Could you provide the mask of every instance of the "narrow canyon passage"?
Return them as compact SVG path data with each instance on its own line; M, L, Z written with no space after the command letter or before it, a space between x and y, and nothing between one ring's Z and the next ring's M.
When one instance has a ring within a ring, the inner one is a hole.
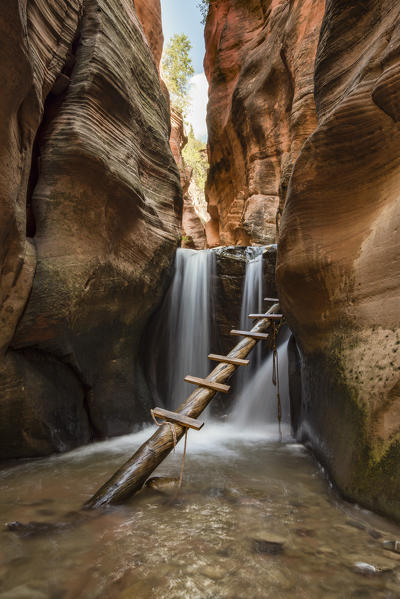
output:
M396 0L3 0L0 4L0 356L0 599L400 599L400 3Z

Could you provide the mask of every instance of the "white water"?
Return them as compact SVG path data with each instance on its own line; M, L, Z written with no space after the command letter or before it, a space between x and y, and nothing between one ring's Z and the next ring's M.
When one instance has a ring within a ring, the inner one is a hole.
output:
M201 377L207 376L209 369L208 355L211 350L211 332L213 324L212 309L212 284L215 272L215 254L207 250L199 251L184 249L177 249L175 265L175 274L170 294L168 345L168 396L165 402L168 406L175 409L184 401L195 387L183 382L186 375Z
M271 354L264 360L239 394L236 400L235 407L230 417L230 421L233 426L241 426L245 429L262 426L262 424L277 424L278 420L277 401L277 387L272 384L273 358ZM287 333L285 338L278 347L278 361L279 383L282 413L282 421L285 431L289 434L290 415L289 396L288 363L288 356L287 352L289 337Z
M241 308L240 327L241 330L250 330L254 325L254 321L248 318L249 313L263 313L263 253L264 247L249 247L247 252L248 254L248 261L246 264L246 269ZM236 392L234 397L238 398L254 376L256 370L260 367L262 358L262 348L259 342L254 350L249 354L250 366L239 369L238 375L235 381Z

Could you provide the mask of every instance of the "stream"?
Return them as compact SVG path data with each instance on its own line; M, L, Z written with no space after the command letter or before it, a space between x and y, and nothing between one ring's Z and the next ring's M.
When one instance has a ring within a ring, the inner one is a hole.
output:
M307 450L293 441L285 428L283 444L278 442L276 426L266 425L249 429L209 422L201 432L190 431L183 489L177 500L147 488L130 503L98 512L75 513L97 488L150 434L151 428L132 435L78 449L63 455L31 461L3 469L0 474L1 494L1 524L11 521L53 523L58 525L19 533L2 529L0 547L0 598L5 599L57 599L210 598L331 598L335 597L382 598L400 598L400 555L383 549L383 541L400 537L400 529L378 516L342 501L331 488L320 467ZM182 446L156 470L156 475L176 476L180 469Z
M290 437L287 343L291 331L283 329L278 344L283 437L280 443L277 420L276 388L271 384L273 364L271 355L263 357L259 349L253 350L253 363L239 375L232 409L224 421L214 422L208 410L203 416L207 425L199 432L189 431L183 488L178 497L146 488L126 505L95 511L80 511L81 506L154 431L152 426L134 434L80 448L66 454L5 465L0 471L0 599L261 599L400 598L400 554L384 550L384 540L400 539L400 529L382 518L340 500L312 455ZM211 283L215 266L213 253L178 250L173 284L165 300L154 338L166 340L152 373L155 399L173 410L190 390L181 385L185 374L205 375L209 370L210 330L214 323ZM262 248L250 251L243 287L241 327L251 326L246 314L262 307ZM181 443L156 471L155 476L179 477L183 448Z

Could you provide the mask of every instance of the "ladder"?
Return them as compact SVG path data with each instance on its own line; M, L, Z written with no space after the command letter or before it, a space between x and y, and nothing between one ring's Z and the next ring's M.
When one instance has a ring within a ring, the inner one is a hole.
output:
M230 391L230 386L225 384L227 380L239 366L247 366L250 362L245 358L260 340L265 340L269 338L268 331L273 323L283 318L279 311L279 300L275 298L264 298L268 302L273 303L272 307L264 314L253 314L248 317L258 321L251 331L231 330L231 335L244 337L232 350L227 356L211 354L207 357L218 364L206 378L200 378L190 375L185 376L185 382L193 384L196 388L175 413L161 408L153 408L152 414L164 422L156 431L135 453L84 505L84 509L92 509L112 504L122 503L140 490L153 471L168 455L183 436L187 434L187 429L201 430L205 424L197 419L218 392L226 393Z

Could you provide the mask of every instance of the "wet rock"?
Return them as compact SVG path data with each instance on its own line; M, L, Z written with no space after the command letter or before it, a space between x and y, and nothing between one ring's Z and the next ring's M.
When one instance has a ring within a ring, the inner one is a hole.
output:
M52 533L52 532L61 530L66 528L67 524L63 522L54 523L46 522L40 522L32 521L25 524L18 521L13 521L15 522L6 523L5 527L7 531L15 533L21 537L31 537L40 536Z
M1 599L48 599L49 595L42 590L37 589L30 585L21 585L9 590L4 592L0 594Z
M284 546L286 539L282 537L275 535L267 533L258 533L251 539L252 543L252 547L254 552L259 554L274 555L278 555L284 553Z
M179 478L173 477L152 477L145 482L145 487L151 489L160 493L169 495L175 493L178 489Z
M302 528L298 528L294 531L298 536L303 537L314 537L315 535L315 531L311 529Z
M202 575L206 577L216 581L221 579L226 575L227 571L222 567L218 565L215 565L211 566L207 566L201 569L200 571Z
M359 530L365 530L366 528L365 524L362 523L356 520L346 520L346 524L350 526Z
M394 541L384 541L383 544L384 549L396 553L400 554L400 541L396 540L392 540Z

